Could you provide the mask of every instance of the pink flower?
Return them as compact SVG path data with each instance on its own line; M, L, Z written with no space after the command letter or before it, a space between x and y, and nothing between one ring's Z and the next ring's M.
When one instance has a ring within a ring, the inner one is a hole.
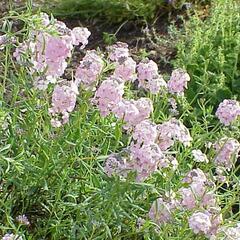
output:
M148 144L154 143L156 139L157 135L157 130L156 125L148 120L143 120L143 121L136 125L136 126L133 132L133 139L137 141L138 144L142 144L143 143L147 145Z
M92 87L97 81L103 69L104 63L101 56L94 50L90 50L92 51L87 51L85 56L80 63L76 71L75 78L77 84L81 83L86 87Z
M170 191L171 192L167 192L163 198L159 198L154 201L149 211L149 218L154 222L159 225L169 222L173 219L173 216L172 215L174 210L175 210L179 207L179 203L178 200L176 200L174 192Z
M38 50L41 51L38 53L43 53L41 52L45 51L45 55L46 61L53 62L59 59L60 60L64 59L70 56L70 50L67 46L66 44L61 38L52 36L48 36L47 39L44 39L48 42L42 43L47 45L41 47L43 48Z
M167 84L168 86L169 92L175 94L182 94L184 93L184 89L187 88L187 82L190 81L190 77L187 72L182 69L177 69L173 71L170 79Z
M175 208L175 206L171 201L169 202L164 201L162 198L159 198L155 201L154 201L149 211L149 218L154 222L159 225L169 222L172 218L172 212Z
M51 27L55 30L57 31L60 36L66 36L70 37L68 39L72 44L71 29L68 28L64 22L60 21L58 21L54 20L54 22Z
M44 72L46 69L46 75L50 77L55 78L62 76L67 66L67 64L66 60L71 54L71 50L66 43L65 40L59 37L52 36L46 33L40 33L36 35L36 39L35 46L32 50L33 51L32 53L33 71Z
M212 239L216 239L216 236L219 230L221 224L223 220L220 211L222 209L218 208L209 208L208 211L204 211L198 212L193 213L191 217L189 219L189 225L195 234L204 234L207 238Z
M157 170L158 166L159 163L164 156L163 155L163 154L159 148L156 144L146 145L139 146L138 144L131 144L130 149L130 158L129 162L127 162L126 168L136 172L137 174L137 181L143 181L147 178L154 172Z
M240 223L239 221L235 227L225 226L221 228L219 232L222 232L223 233L225 238L223 239L226 240L239 240L240 238Z
M136 123L140 122L145 119L149 118L151 114L153 111L153 105L151 99L147 98L139 98L139 99L135 101L136 106L139 111L138 119L135 120L137 120Z
M215 192L209 191L207 192L208 189L207 188L202 182L194 182L187 188L180 188L179 192L180 192L182 198L181 205L187 209L192 209L198 207L196 206L206 207L206 208L215 206L216 204L216 197L214 193Z
M161 151L157 145L153 143L146 145L142 144L142 145L131 143L130 148L126 149L119 154L112 155L106 160L104 170L107 175L111 176L115 174L125 178L129 172L136 172L136 181L140 182L145 180L147 178L160 167L161 162L164 157L163 153Z
M136 62L130 57L124 58L126 57L121 57L123 58L119 58L117 64L116 62L116 67L113 75L118 78L120 78L124 81L134 81L136 78Z
M181 204L182 206L187 208L188 209L192 209L196 207L196 201L193 191L192 192L191 188L180 188L179 192L180 192L182 199Z
M91 32L86 28L80 27L76 27L74 28L73 28L71 32L72 40L73 45L79 45L80 43L82 44L81 49L85 48L85 47L88 43L88 39L91 34Z
M165 151L166 150L174 144L174 141L178 140L180 142L184 144L184 146L189 146L192 140L192 139L188 130L180 121L174 118L170 119L170 120L159 125L158 126L158 130L159 134L158 135L158 142L161 149L161 150Z
M118 42L117 43L109 47L108 48L109 54L109 58L113 61L117 61L122 58L128 58L129 56L129 52L128 45L126 43Z
M113 107L113 112L117 118L122 119L127 123L125 127L127 129L131 128L135 126L142 121L149 118L153 110L153 106L151 100L147 98L141 98L137 100L124 100L118 103L114 109Z
M124 99L118 103L113 109L113 112L117 118L122 119L127 123L127 124L126 128L134 126L137 124L136 121L136 120L139 115L139 111L136 105L134 100L126 100Z
M138 72L138 76L139 84L138 86L150 91L153 94L157 94L162 89L167 88L167 85L162 76L158 74L158 68L157 64L153 61L148 59L145 59L139 63L137 68Z
M63 124L66 124L69 120L69 113L72 112L75 106L78 92L75 84L73 83L72 82L70 86L66 85L61 85L63 86L57 85L55 87L52 96L52 106L49 110L49 114L53 117L51 121L52 126L55 127L59 127ZM61 118L59 120L59 116L60 114Z
M104 81L103 81L97 90L95 94L94 101L98 107L102 116L106 116L122 101L122 97L124 93L124 85L121 79L113 78L115 77L111 77Z
M211 221L212 226L209 231L207 235L211 240L211 236L216 236L223 221L222 214L220 213L221 209L222 208L210 208L209 211L209 213Z
M188 209L192 209L198 206L205 207L207 208L212 207L216 205L216 197L214 193L214 192L209 190L209 182L206 177L204 173L199 169L195 169L191 171L187 174L187 175L183 180L184 183L189 183L188 187L179 188L181 189L179 191L182 197L182 201L181 202L182 206Z
M82 42L82 49L87 44L90 33L86 28L75 28L71 31L63 22L59 21L50 21L48 15L43 13L39 16L33 16L33 20L41 18L42 22L43 28L42 28L37 25L35 30L31 31L29 35L29 39L20 44L16 49L14 56L20 64L23 64L28 67L29 72L36 78L34 84L34 86L40 89L46 89L49 83L56 83L57 79L63 75L65 70L67 67L67 60L71 55L71 50L73 49L73 45L77 45ZM57 32L53 36L52 32Z
M220 122L224 124L226 126L228 126L240 116L240 106L239 102L235 100L231 100L225 99L219 106L216 112L216 116L219 118Z
M139 87L145 87L145 81L143 80L147 80L150 81L158 76L158 68L157 64L153 61L148 59L145 59L139 63L137 68L138 74L139 83Z
M209 161L206 155L204 153L203 154L201 150L197 149L198 150L192 150L192 154L194 158L195 161L198 162L204 162L208 163Z
M150 89L149 90L152 94L156 94L167 89L167 85L165 81L161 75L157 75L156 77L151 80L149 80L146 86L146 89Z
M29 40L21 44L15 51L14 56L20 64L26 64L26 60L22 60L22 56L28 54L31 61L31 65L29 64L30 73L33 74L37 73L46 76L41 78L42 80L45 79L44 85L42 81L39 88L38 86L38 81L39 77L38 76L34 85L38 88L45 89L49 82L55 82L58 77L62 76L67 66L66 58L70 57L71 50L67 44L66 44L65 40L59 37L55 37L43 32L37 32L33 34L35 40Z
M27 215L20 215L16 217L16 219L20 224L28 226L29 224L30 226L30 223L27 217L25 216Z
M107 159L105 163L104 170L105 173L110 177L114 175L119 175L121 176L124 172L125 168L125 164L121 157L119 157L116 155L110 155Z
M197 168L198 169L194 169L189 172L183 180L184 183L188 183L191 184L193 182L202 182L204 183L208 181L206 176L204 172L201 169Z
M21 236L12 234L5 234L2 239L3 240L23 240L23 238Z
M228 169L231 169L233 165L233 164L237 157L240 150L240 144L236 139L230 138L223 138L218 141L218 142L214 144L215 149L217 153L217 154L215 157L215 162L217 166L222 166Z
M189 226L193 231L195 234L202 233L207 234L211 228L212 227L211 220L209 216L209 215L204 212L194 212L190 218L189 217L188 223L189 221Z

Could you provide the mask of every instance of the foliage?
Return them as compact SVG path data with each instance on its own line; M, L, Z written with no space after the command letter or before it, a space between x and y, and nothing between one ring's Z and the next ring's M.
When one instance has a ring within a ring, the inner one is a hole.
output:
M40 18L33 18L31 8L27 11L22 13L10 12L3 20L2 32L15 40L6 43L0 54L1 66L0 78L1 82L0 139L0 236L10 232L21 235L25 239L114 239L118 240L141 239L190 239L205 240L205 236L201 234L197 235L189 228L188 219L192 211L176 211L173 215L174 222L169 222L159 226L147 216L153 202L158 198L177 191L181 186L185 186L182 182L183 177L194 168L201 168L216 185L216 196L227 226L229 221L236 222L240 220L240 213L233 208L239 206L239 177L237 173L238 168L233 168L226 172L226 183L216 182L215 150L207 147L209 143L213 143L224 137L239 138L239 121L228 127L223 127L215 117L215 112L211 103L197 96L197 103L202 115L196 115L189 94L185 97L171 94L166 91L162 94L152 94L148 91L138 88L128 81L125 85L125 98L132 98L136 99L143 96L151 99L154 106L154 111L149 118L158 125L172 117L169 104L169 97L176 99L179 114L178 118L187 126L193 139L191 145L187 147L178 142L168 151L178 159L179 165L175 172L171 170L159 169L143 182L136 182L134 172L123 179L117 175L110 177L105 174L104 169L105 162L109 155L119 151L128 146L132 136L122 128L123 123L111 114L105 118L101 116L97 107L93 106L90 101L94 93L81 88L77 100L77 105L71 114L70 121L59 128L52 128L48 111L54 86L50 83L46 90L40 91L33 87L35 75L29 73L26 62L19 64L13 56L14 51L21 41L28 39L40 24ZM201 149L209 157L209 162L195 162L191 152L195 149ZM105 80L106 74L113 70L113 65L107 57L104 62L104 69L97 87ZM27 226L18 223L16 217L23 214L28 217L31 225ZM75 73L70 63L74 58L70 58L68 68L71 78ZM16 21L21 23L18 31L13 27ZM146 220L143 224L139 224L140 219ZM203 66L199 64L199 72ZM80 54L85 53L81 49Z
M67 0L69 1L61 0L56 0L54 4L55 6L53 13L55 16L60 17L84 19L98 19L102 20L105 24L114 23L120 23L127 20L133 20L138 19L147 20L151 20L155 18L158 13L162 14L167 13L171 9L180 9L184 6L188 4L195 3L200 4L205 4L209 2L209 0L200 1L192 0L188 1L180 0L175 0L171 1L165 0ZM48 10L52 13L52 9Z
M146 19L153 18L158 7L163 5L163 0L155 0L151 1L147 0L134 0L130 1L124 0L115 0L111 1L107 0L71 0L69 1L61 1L55 5L57 5L54 11L54 16L75 17L85 19L93 18L97 18L101 19L106 22L113 22L111 23L121 22L125 20L129 20L140 17Z
M196 102L196 96L209 100L209 104L215 106L225 98L237 97L239 100L240 88L240 16L240 10L238 1L230 0L223 1L219 0L212 1L212 8L210 9L210 13L207 19L202 19L197 13L188 20L185 24L185 29L179 33L180 40L177 45L178 52L175 66L180 66L186 69L190 75L192 80L189 85L189 89L187 93L188 97Z

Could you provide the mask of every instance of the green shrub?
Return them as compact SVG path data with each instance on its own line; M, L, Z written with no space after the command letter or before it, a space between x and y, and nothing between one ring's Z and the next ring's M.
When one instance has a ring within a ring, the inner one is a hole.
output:
M185 25L184 35L180 39L177 45L178 52L176 61L173 63L177 67L181 66L186 69L189 73L192 79L189 85L187 96L194 100L196 95L200 95L203 99L208 99L211 104L216 106L219 102L226 98L237 97L239 98L240 88L240 8L237 1L231 0L214 0L212 3L213 7L208 18L203 21L197 14L188 21Z
M106 23L116 23L121 22L127 20L133 20L138 18L146 20L150 20L154 18L157 13L163 13L172 8L181 8L187 2L183 0L166 1L168 0L66 0L56 0L54 4L55 4L55 8L49 8L50 12L54 11L54 15L56 16L72 18L72 17L86 19L94 19L96 18L102 20ZM187 3L205 4L209 2L209 0L191 0Z
M89 18L94 18L96 17L102 19L107 22L107 21L116 22L120 22L127 19L128 20L138 17L148 19L153 17L156 11L156 8L163 4L164 0L114 0L108 1L110 0L74 0L64 1L60 0L56 7L55 12L54 10L54 15L58 16L84 18L84 19Z

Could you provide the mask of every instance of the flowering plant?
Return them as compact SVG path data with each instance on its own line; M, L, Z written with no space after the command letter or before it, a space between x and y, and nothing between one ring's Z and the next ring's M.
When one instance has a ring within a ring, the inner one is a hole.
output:
M5 50L6 59L11 59L11 66L5 64L4 82L10 81L5 89L10 89L11 78L15 81L12 101L4 98L6 106L10 104L9 121L1 140L7 147L3 148L2 177L0 184L5 217L0 222L6 227L3 231L3 239L22 239L24 235L36 238L43 237L57 238L71 236L76 239L111 239L115 236L121 238L127 235L132 227L132 236L154 237L164 235L166 240L171 236L176 236L182 239L192 239L197 235L201 239L216 239L230 235L234 240L239 238L239 228L232 204L239 192L236 163L240 148L238 129L240 111L239 102L233 99L225 99L219 106L215 113L201 105L204 117L200 119L195 116L191 106L184 94L191 80L189 75L184 69L176 68L169 77L160 74L157 63L149 59L143 59L139 62L135 61L127 44L120 42L108 47L106 52L86 48L90 37L89 29L81 27L69 28L62 22L48 16L44 12L28 19L33 22L24 39L20 38L7 38L12 29L1 38L1 47ZM236 188L229 200L229 195L220 193L225 185ZM82 56L74 66L73 60L77 50ZM62 223L67 230L67 233L60 229ZM46 227L50 232L43 231L42 226ZM34 200L27 200L30 193ZM232 208L230 216L226 208ZM31 210L36 205L36 214ZM19 188L23 195L17 195ZM35 229L32 234L30 226ZM16 215L16 220L10 220Z

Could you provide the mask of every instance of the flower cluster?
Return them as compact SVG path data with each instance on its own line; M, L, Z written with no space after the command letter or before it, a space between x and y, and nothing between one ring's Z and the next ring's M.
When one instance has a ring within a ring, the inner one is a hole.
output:
M182 69L177 69L173 71L170 79L167 84L168 85L168 89L170 93L181 95L184 93L184 89L187 88L187 82L190 81L190 77L187 72Z
M212 236L216 236L218 230L222 222L221 210L218 205L216 196L214 192L214 183L208 179L206 175L202 170L198 169L192 169L186 176L183 180L183 184L188 184L188 187L183 187L178 190L181 196L181 206L188 210L193 210L192 215L188 218L190 228L192 229L195 234L203 234L210 239Z
M240 223L238 223L237 226L233 227L232 226L230 227L222 227L219 231L220 234L223 235L223 239L222 237L221 240L239 240L240 238Z
M240 105L238 101L234 100L225 99L224 101L220 103L216 112L216 116L219 118L220 122L224 124L226 126L228 126L240 116Z
M3 240L23 240L23 238L21 236L9 233L7 234L5 234L2 239Z
M179 192L182 197L181 205L186 208L189 209L193 209L197 207L197 206L206 207L214 207L216 203L216 199L215 195L213 191L209 190L209 186L212 183L208 181L206 176L205 175L200 169L195 169L191 171L190 171L184 179L183 182L189 184L189 186L180 188Z
M141 98L137 100L125 100L125 99L118 104L114 109L113 107L113 112L117 118L124 120L125 123L126 121L126 126L125 126L127 129L135 126L142 121L149 118L151 113L153 112L153 105L151 100L147 98Z
M117 62L119 59L124 58L128 58L129 56L129 52L128 45L126 43L118 42L117 43L109 47L108 46L109 56L110 60Z
M215 237L222 222L222 216L219 212L219 210L217 210L217 213L213 213L210 211L203 211L195 212L188 218L189 226L193 231L196 234L203 234L207 237L211 239L213 237Z
M93 86L97 81L103 69L104 63L101 56L94 50L90 50L92 51L87 51L86 54L80 63L80 64L76 70L75 78L76 84L77 84L81 83L84 87L88 88Z
M30 225L30 223L26 215L20 215L16 217L17 222L23 225L27 225L26 226Z
M173 145L175 141L178 141L184 144L184 146L189 146L192 140L192 139L188 130L183 124L181 121L174 118L170 119L170 120L159 125L158 126L159 135L158 136L158 143L161 149L161 150L165 151L166 150Z
M189 219L189 225L191 229L192 229L195 234L202 233L207 234L209 231L211 227L211 221L209 215L205 213L201 212L195 212Z
M240 144L236 139L230 138L223 138L214 144L214 147L217 153L214 160L216 165L219 166L221 166L229 170L230 169L231 169L237 157L240 150Z
M53 92L52 97L52 106L53 107L49 108L49 113L52 117L51 122L52 126L57 127L59 127L65 124L69 121L69 113L71 113L74 109L76 103L78 91L76 84L72 82L69 86L65 84L61 86L62 85L56 85Z
M128 150L128 154L124 161L115 160L113 161L112 155L106 160L105 169L108 175L116 174L123 176L123 172L125 173L131 171L135 171L137 174L136 181L143 181L159 168L166 168L170 166L174 171L178 164L177 160L172 156L165 155L157 143L157 138L160 133L159 132L156 124L147 119L149 116L149 111L147 112L148 114L144 114L143 109L141 112L137 111L123 112L117 116L122 116L125 121L132 126L132 133L133 141L130 146ZM189 134L189 141L191 140ZM144 109L150 109L148 108L141 108ZM180 127L183 127L182 123ZM141 115L136 118L139 114ZM139 117L142 115L144 117ZM108 169L111 168L112 170Z
M136 180L139 181L143 181L147 178L154 172L157 170L159 165L164 157L164 156L157 144L152 143L152 144L143 145L135 144L131 144L130 149L130 156L129 160L126 165L126 169L134 170L137 174Z
M124 161L116 154L112 155L106 160L105 167L106 174L111 176L115 174L125 177L128 172L132 171L136 172L136 181L143 181L160 168L170 168L173 170L177 169L178 163L175 157L169 154L163 152L173 145L178 140L186 146L189 146L192 139L187 128L177 119L172 119L159 125L149 120L150 116L153 111L153 103L149 98L129 99L131 100L124 99L124 82L135 80L135 71L136 63L130 58L128 49L126 44L118 43L109 48L110 53L109 58L116 63L116 67L111 78L112 79L117 77L118 81L113 84L106 80L101 83L95 94L94 101L98 107L102 116L106 116L111 112L125 123L124 127L128 132L132 134L132 141L127 149L127 153ZM148 59L139 63L137 69L138 75L139 87L143 87L153 93L159 92L161 87L167 87L166 83L158 73L158 67L153 61Z
M137 68L138 72L138 78L139 84L138 86L150 91L152 94L156 94L162 89L166 89L167 87L167 85L165 81L162 76L158 73L158 68L157 64L153 61L148 59L145 59L139 63Z
M206 155L207 154L202 153L202 151L198 149L196 150L192 150L192 154L195 161L198 162L204 162L208 163L209 161Z
M117 43L109 47L108 48L109 56L110 60L114 62L115 68L113 75L117 78L121 78L124 82L128 81L132 82L136 80L136 63L130 55L129 51L128 46L126 43L118 42Z
M120 154L116 155L116 154L108 157L105 163L104 170L105 173L110 177L116 174L120 176L124 176L126 172L125 165L125 161L126 161Z
M132 81L136 80L136 62L130 57L120 57L116 63L115 68L113 75L118 78L120 78L124 81Z
M166 223L172 220L172 212L179 207L179 202L176 200L174 195L169 197L164 200L163 198L159 198L153 202L148 214L150 219L157 224L160 225L164 223Z
M187 184L190 186L180 188L178 192L182 195L180 200L176 197L177 195L173 193L170 194L170 197L161 197L156 200L152 205L149 211L149 218L154 222L159 225L173 220L173 215L176 210L184 212L192 212L188 218L189 226L195 234L204 234L207 238L211 239L214 237L216 237L223 221L221 211L217 204L216 196L212 190L209 190L210 187L215 185L207 179L207 177L203 171L199 169L194 169L189 172L183 180L183 184Z
M88 42L88 37L90 36L90 32L85 28L77 27L71 30L62 22L58 21L54 21L50 25L50 20L46 14L41 14L42 22L45 26L45 29L34 30L30 32L30 37L16 48L14 56L18 62L22 64L26 63L24 56L27 54L30 60L28 64L31 73L36 75L34 84L37 88L42 89L46 89L50 82L55 83L59 77L63 75L65 70L67 66L67 60L71 55L71 51L75 45L82 44L83 49Z
M104 169L105 173L109 176L118 175L122 177L126 177L128 173L133 171L136 172L136 181L143 181L147 178L160 167L162 163L163 168L169 165L163 164L166 160L164 159L164 155L157 145L155 143L138 145L132 142L129 148L123 150L125 156L122 156L122 152L118 154L110 155L106 160Z
M90 34L87 28L76 27L71 30L62 21L50 20L47 14L41 12L40 16L33 16L33 21L40 17L43 27L38 29L33 29L30 33L28 39L20 44L16 49L13 55L20 64L27 66L31 74L34 78L34 86L39 89L43 90L46 89L49 83L55 83L61 81L60 79L64 74L65 70L67 67L67 59L71 56L73 47L81 44L81 49L85 48ZM78 92L78 85L80 81L87 86L93 83L101 72L103 67L103 62L100 56L99 57L95 51L89 51L81 63L76 74L76 81L68 82L64 80L65 84L63 85L57 84L54 88L52 99L52 107L48 110L51 117L51 123L53 127L59 127L65 124L69 121L69 113L73 111L76 103L76 99Z
M124 92L124 85L121 79L120 79L113 76L103 81L97 90L93 101L98 107L102 116L107 116L122 100L122 99Z
M81 49L84 49L88 43L88 38L89 38L91 34L89 30L86 28L78 27L76 27L72 29L71 34L72 40L72 44L78 46L80 44L82 44Z
M148 145L149 144L154 143L157 137L157 128L156 124L155 124L148 120L143 120L143 121L136 125L136 126L133 132L132 136L134 140L136 140L139 145L144 144Z

